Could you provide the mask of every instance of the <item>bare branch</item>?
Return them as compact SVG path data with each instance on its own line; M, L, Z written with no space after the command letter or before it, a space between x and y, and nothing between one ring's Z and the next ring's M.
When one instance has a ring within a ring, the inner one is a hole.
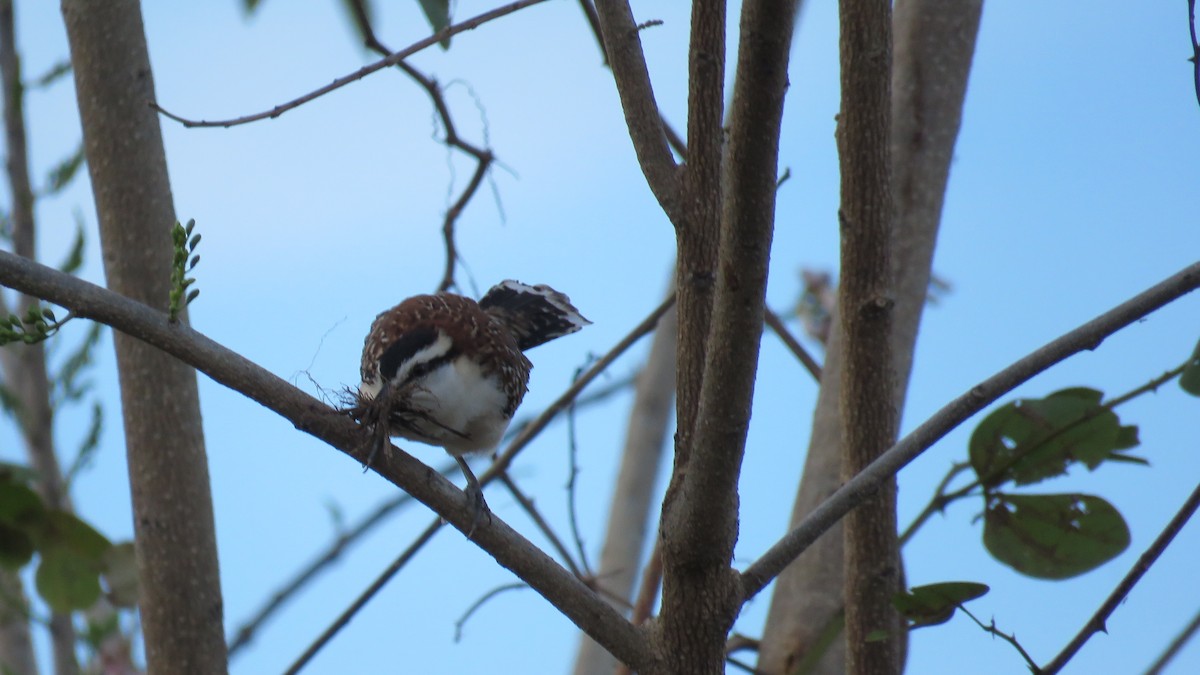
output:
M1200 612L1197 612L1188 624L1171 642L1164 651L1146 671L1144 675L1160 675L1163 670L1178 653L1195 635L1200 629Z
M598 0L597 15L604 39L604 49L613 73L626 121L639 163L651 190L671 221L678 222L680 201L677 166L669 148L642 50L637 27L627 0Z
M297 428L320 439L362 463L370 450L369 435L349 418L236 353L220 345L187 326L169 323L165 314L98 287L4 252L0 252L0 284L44 299L75 311L79 316L100 321L180 359L224 385L256 401L292 422ZM621 658L641 669L654 661L644 635L576 578L494 515L490 523L475 530L472 541L533 587L574 623ZM396 447L376 459L371 469L425 504L465 534L473 525L472 510L465 495L439 474ZM545 423L532 425L513 442L522 444L554 416L544 412ZM512 461L508 452L500 461ZM571 389L576 394L585 383ZM487 475L493 475L498 468L494 466Z
M1167 304L1200 287L1200 263L1195 263L1107 312L1052 341L990 377L949 403L837 490L804 520L741 574L745 600L757 594L789 564L835 523L909 463L951 430L1016 387L1055 364L1079 352L1096 349L1110 335Z
M418 70L406 62L400 61L396 65L427 92L446 132L445 146L458 149L476 160L476 168L470 181L445 214L443 224L443 236L446 255L446 260L442 279L438 286L438 292L446 291L456 286L454 272L458 259L454 234L456 221L477 191L495 158L491 151L475 146L460 137L441 88L437 81ZM353 15L368 47L385 56L389 56L392 51L379 40L369 19L363 0L351 0L350 4Z
M769 308L765 308L764 314L765 322L808 371L815 381L819 383L821 379L821 367L789 330L776 313Z
M285 672L285 675L295 675L322 649L379 590L435 535L442 525L442 520L436 520L413 542L399 556L336 620L307 648Z
M320 572L341 557L352 544L360 540L363 535L396 510L412 502L412 497L406 493L402 493L387 500L352 527L340 533L328 547L289 581L279 588L259 610L233 633L233 637L229 642L229 656L231 660L241 649L252 641L257 630L289 599ZM456 463L449 463L438 470L444 475L457 469Z
M1039 671L1042 675L1053 675L1059 672L1095 633L1105 631L1107 620L1154 563L1200 506L1200 483L1191 494L1161 533L1139 558L1131 569L1096 612L1065 648L1046 666Z
M278 117L282 114L385 68L398 64L406 58L459 33L474 29L488 22L546 0L519 0L510 4L494 9L462 22L447 27L387 57L335 80L329 84L288 102L278 105L267 111L230 119L213 121L188 119L168 111L154 101L149 101L148 105L162 115L179 123L188 128L201 127L230 127Z

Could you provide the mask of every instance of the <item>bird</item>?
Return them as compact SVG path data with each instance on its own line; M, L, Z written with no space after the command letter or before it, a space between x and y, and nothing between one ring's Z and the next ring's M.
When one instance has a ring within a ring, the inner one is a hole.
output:
M479 301L449 292L411 296L376 317L364 342L358 400L365 421L375 426L376 443L368 454L367 467L390 435L442 448L454 458L467 481L465 492L475 514L468 539L487 509L479 483L463 456L497 448L527 390L532 364L523 352L591 324L571 303L569 297L546 285L529 285L509 279L496 284Z

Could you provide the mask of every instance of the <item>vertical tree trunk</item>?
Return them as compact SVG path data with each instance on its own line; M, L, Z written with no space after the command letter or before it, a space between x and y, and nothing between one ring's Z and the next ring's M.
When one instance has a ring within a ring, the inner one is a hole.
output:
M622 611L631 603L634 585L646 545L653 493L662 462L675 388L675 354L677 335L677 311L672 307L659 321L645 365L638 376L621 463L611 502L604 543L595 582L603 591L602 595ZM575 675L612 675L618 664L615 658L587 636L582 635L574 669ZM613 603L612 598L626 600L625 604Z
M919 323L926 297L935 242L981 13L982 1L950 2L943 0L897 0L893 20L895 37L892 82L892 145L893 189L897 210L893 256L896 300L893 331L896 380L896 409L902 411ZM836 527L801 556L777 580L759 653L758 669L771 674L792 672L802 661L819 658L811 672L832 675L845 673L844 644L841 629L843 563L841 526ZM794 526L841 484L838 466L841 450L839 401L842 351L840 338L834 330L828 349L806 462L791 521Z
M30 464L38 473L37 489L50 508L70 509L53 443L53 413L51 409L44 343L14 344L0 352L6 385L19 405L16 412ZM3 0L0 4L0 70L3 82L5 137L7 149L6 166L13 201L11 214L13 253L30 259L36 259L35 243L34 200L29 173L23 100L24 93L19 56L16 50L14 13L11 0ZM75 675L79 670L76 654L76 635L70 613L52 612L49 623L56 675ZM17 313L23 315L37 300L21 294L17 301ZM7 314L6 302L0 297L0 312Z
M839 217L842 245L838 311L844 351L841 400L843 451L842 480L852 478L894 442L899 416L893 401L896 378L891 336L895 300L891 280L891 246L894 212L890 183L890 125L891 9L889 0L842 0L840 5L842 102L837 132L842 187ZM899 587L898 543L895 508L895 479L883 484L878 493L849 513L844 521L847 672L856 675L885 675L899 671L900 617L889 601Z
M31 636L29 615L30 607L21 580L17 573L0 568L0 597L5 598L0 604L0 672L15 675L37 675L38 671Z
M212 507L195 372L177 360L120 333L114 339L119 370L141 589L140 605L149 672L161 673L224 673L227 667ZM170 228L175 220L159 121L147 104L155 95L139 4L134 0L63 0L62 7L68 34L89 169L96 203L107 282L114 291L161 310L168 302L172 248Z

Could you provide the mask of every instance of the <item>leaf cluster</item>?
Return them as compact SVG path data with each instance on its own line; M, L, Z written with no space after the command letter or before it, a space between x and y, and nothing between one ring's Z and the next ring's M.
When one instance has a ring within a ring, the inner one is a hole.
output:
M11 314L5 319L0 320L0 346L16 343L32 344L44 341L57 332L73 316L69 314L61 320L57 319L52 309L34 304L29 307L24 316Z
M90 607L105 593L106 598L117 607L133 607L137 600L137 577L132 543L114 544L83 520L69 512L48 507L32 487L34 472L18 465L0 464L0 565L12 572L32 562L36 553L39 560L35 576L35 584L39 594L53 610L64 612Z
M186 275L199 263L199 256L195 254L195 250L201 239L201 234L193 234L196 220L192 219L184 226L177 221L172 230L173 250L172 281L169 299L169 318L172 323L178 322L179 313L199 295L199 289L188 289L196 280Z

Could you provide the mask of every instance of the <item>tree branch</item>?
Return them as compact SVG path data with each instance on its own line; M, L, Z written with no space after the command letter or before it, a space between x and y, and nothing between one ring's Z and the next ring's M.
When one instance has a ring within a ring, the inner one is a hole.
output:
M124 297L4 252L0 252L0 283L70 309L80 316L99 321L161 350L207 374L212 379L256 401L292 422L297 428L333 446L360 463L367 458L370 436L349 418L236 353L182 324L170 324L165 314ZM471 540L529 584L573 622L623 660L642 670L654 659L644 635L571 574L494 515L489 525L477 527ZM465 496L444 477L396 447L376 458L371 470L415 497L465 534L473 525L473 512Z
M891 188L891 0L842 0L839 4L840 25L841 103L836 135L841 176L841 201L838 214L841 237L841 258L837 313L844 354L840 397L842 452L841 479L853 477L894 443L900 414L894 403L896 381L893 324L896 296L891 273L895 208ZM877 491L847 515L844 525L845 567L844 589L847 673L877 675L899 672L901 617L889 601L900 588L894 480L886 480ZM883 630L887 638L868 641L869 633Z
M499 7L457 24L449 26L383 59L357 70L307 94L262 112L229 119L212 121L188 119L168 111L154 101L148 101L149 106L162 115L179 123L188 128L201 127L230 127L278 117L282 114L385 68L398 64L406 58L455 35L478 27L488 22L546 0L519 0L510 4Z
M600 0L596 3L597 15L604 39L603 47L614 77L632 142L642 171L652 192L671 221L678 223L680 203L678 169L669 148L642 50L637 27L627 0Z
M742 573L743 597L748 600L757 594L789 564L835 523L872 494L887 480L949 432L1014 388L1057 363L1077 353L1098 348L1104 339L1126 326L1200 287L1200 263L1195 263L1125 302L1052 341L990 377L946 405L830 496L803 521Z
M1059 672L1095 633L1105 631L1107 620L1154 563L1200 506L1200 483L1191 494L1165 528L1150 546L1139 558L1131 569L1096 612L1065 648L1046 666L1038 671L1043 675L1053 675Z

